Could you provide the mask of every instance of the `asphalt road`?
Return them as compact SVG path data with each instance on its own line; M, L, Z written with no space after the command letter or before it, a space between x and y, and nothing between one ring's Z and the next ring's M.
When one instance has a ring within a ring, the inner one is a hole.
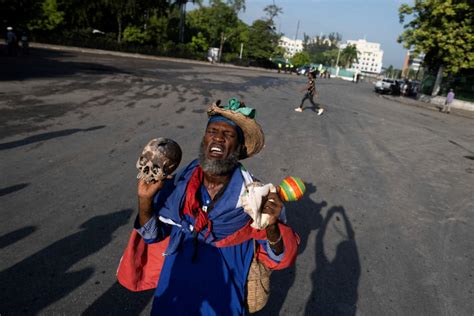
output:
M301 176L308 185L304 200L287 204L288 220L301 237L298 261L293 268L273 273L270 301L260 315L474 315L474 196L474 120L409 106L379 97L368 83L355 84L335 79L316 81L320 96L317 100L327 111L319 118L309 104L302 114L293 111L302 96L305 78L274 73L177 62L128 58L33 49L29 57L0 58L0 312L2 316L19 314L72 315L148 315L153 292L130 293L116 283L115 271L129 236L136 211L136 160L147 140L161 136L175 139L184 149L183 165L195 158L206 120L205 108L212 101L236 96L257 109L257 117L266 133L266 146L261 154L243 162L255 175L267 182L277 183L287 175Z

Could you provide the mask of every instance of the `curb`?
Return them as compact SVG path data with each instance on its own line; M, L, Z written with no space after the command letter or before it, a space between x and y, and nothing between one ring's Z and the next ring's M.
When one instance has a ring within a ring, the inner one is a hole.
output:
M410 106L415 106L415 107L427 109L433 111L440 112L440 106L435 104L423 102L423 101L412 100L408 101L403 97L393 97L385 95L379 95L382 97L387 100L389 100L402 104ZM469 111L455 108L451 108L450 116L451 115L458 116L471 119L474 119L474 112Z
M206 61L202 61L182 58L177 58L160 56L156 56L134 53L121 52L97 49L77 47L73 46L66 46L51 44L46 44L42 43L32 42L29 47L36 48L41 48L60 51L75 52L103 55L107 55L119 57L136 58L141 59L161 61L167 61L179 63L184 63L200 65L221 67L226 68L242 69L260 72L264 72L277 73L276 69L274 70L256 67L251 66L247 67L223 63L211 63Z

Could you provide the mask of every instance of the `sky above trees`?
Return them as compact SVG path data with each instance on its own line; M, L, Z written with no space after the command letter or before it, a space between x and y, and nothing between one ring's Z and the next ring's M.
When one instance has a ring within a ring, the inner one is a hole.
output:
M290 38L295 38L298 20L300 21L298 39L303 39L303 34L314 36L322 34L327 35L332 32L337 32L343 35L342 41L362 39L365 37L367 41L380 43L384 52L383 65L387 68L390 64L397 68L401 68L405 57L406 51L401 44L397 43L397 38L403 31L403 27L399 22L398 10L401 4L405 3L412 4L413 0L284 0L275 0L275 4L284 10L275 20L276 28ZM271 0L247 0L245 12L240 12L239 17L248 24L264 16L263 8L274 2ZM193 5L188 5L191 11Z

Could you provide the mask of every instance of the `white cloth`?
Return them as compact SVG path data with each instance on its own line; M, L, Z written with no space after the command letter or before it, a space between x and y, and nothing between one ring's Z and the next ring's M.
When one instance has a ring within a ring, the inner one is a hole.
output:
M270 183L265 185L258 182L254 182L253 179L249 173L245 171L242 171L243 176L245 181L245 186L244 190L241 195L239 203L244 209L244 210L253 220L251 227L258 229L264 229L269 223L269 214L263 214L261 209L263 200L270 192L276 192L276 189L274 185Z

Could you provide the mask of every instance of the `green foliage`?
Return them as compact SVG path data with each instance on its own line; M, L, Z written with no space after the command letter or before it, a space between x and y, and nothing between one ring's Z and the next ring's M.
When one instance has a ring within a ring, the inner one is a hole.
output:
M311 63L310 62L310 58L308 53L303 51L304 52L299 52L295 54L291 60L292 63L297 67L299 67L303 65Z
M241 11L245 12L246 8L245 0L227 0L227 4L237 13Z
M268 18L268 20L272 22L273 25L273 22L274 18L283 13L283 9L274 4L273 4L265 7L264 10L265 14L267 14Z
M205 58L205 53L209 47L222 47L222 61L230 61L248 65L264 65L273 56L283 55L282 48L277 45L280 34L276 34L273 19L282 12L278 6L268 6L265 11L269 18L256 21L250 26L239 19L238 13L245 10L245 0L210 0L208 6L203 6L202 1L174 0L17 0L13 1L4 1L0 9L0 17L6 24L13 20L12 26L25 27L27 22L31 28L32 40L40 39L50 43L153 54L181 57ZM184 39L184 43L178 43L180 21L184 13L186 13ZM198 8L187 14L182 6L188 2L198 3ZM238 56L243 45L242 61ZM91 32L96 29L102 32Z
M206 39L201 32L197 32L199 33L197 35L192 37L191 46L194 51L199 52L207 52L209 46Z
M164 15L160 16L155 11L145 22L147 26L146 30L149 35L150 44L158 45L167 41L169 37L168 34L168 26L169 24L168 17Z
M331 64L335 64L337 56L337 46L342 37L339 33L330 33L328 37L324 36L317 36L311 39L305 33L303 43L303 50L309 54L310 59L312 63L324 64L327 65ZM334 49L336 58L335 57L333 61Z
M272 26L272 22L268 20L256 20L249 29L249 40L247 46L247 56L252 59L256 60L265 59L269 59L272 55L278 45L278 41L280 36L273 30Z
M117 42L120 43L122 38L122 32L124 19L131 16L135 13L137 6L137 0L102 0L107 7L115 17L117 24Z
M150 40L150 36L144 31L139 27L135 26L127 26L124 31L123 34L123 40L125 43L138 44L143 44L149 41Z
M31 30L40 30L49 31L53 30L59 26L63 22L64 16L64 12L58 10L58 6L56 0L44 0L41 5L41 12L37 18L28 23L28 28Z
M286 52L285 48L277 45L274 49L272 56L283 56L287 53Z
M463 69L470 69L474 68L474 53L473 49L474 37L474 9L471 0L416 0L413 6L406 4L400 6L399 11L400 23L404 23L407 18L411 19L408 23L404 24L405 31L398 37L398 42L403 43L406 48L414 47L416 53L426 53L424 61L429 67L436 68L443 64L448 73L456 73Z
M340 51L336 48L334 49L328 50L324 52L323 52L321 60L320 59L319 63L326 65L336 66L337 56L339 52Z
M359 53L355 45L348 45L341 51L340 58L340 62L339 64L343 66L345 68L350 68L354 62L358 62L358 55Z
M383 73L385 77L393 79L401 79L402 71L399 69L394 68L391 64Z
M238 35L236 31L239 21L236 13L233 9L222 2L215 0L210 7L203 7L193 11L188 14L187 22L194 34L202 33L204 37L208 39L208 43L210 47L219 47L222 35L226 36L226 41L232 36Z

